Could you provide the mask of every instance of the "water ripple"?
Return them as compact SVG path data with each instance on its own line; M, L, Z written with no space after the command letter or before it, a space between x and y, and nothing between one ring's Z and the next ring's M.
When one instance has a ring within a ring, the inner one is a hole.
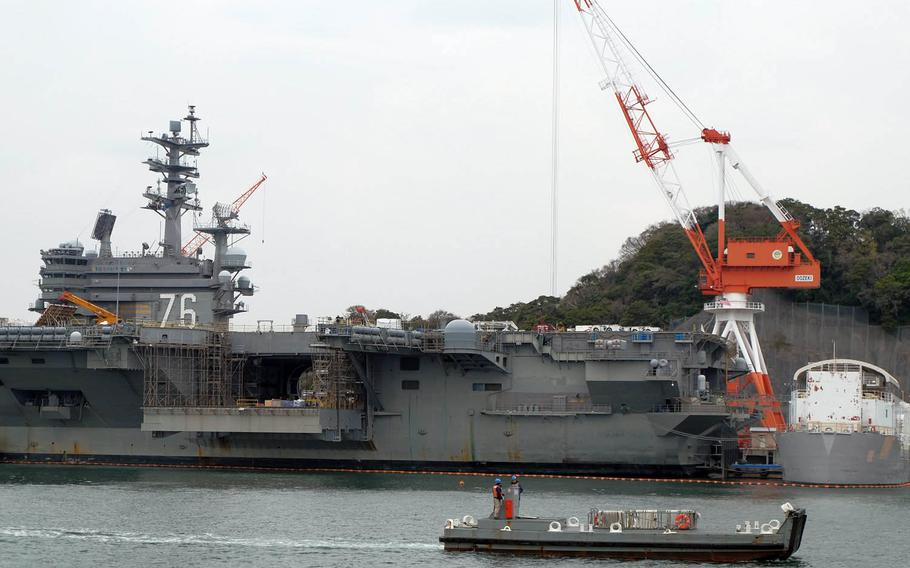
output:
M126 532L49 528L6 527L0 529L0 537L59 539L69 539L108 543L169 544L210 546L214 545L244 547L283 548L330 550L347 549L358 550L441 550L441 545L421 542L408 542L404 541L382 542L312 539L293 540L261 538L242 538L222 536L205 533L185 535L176 534L160 535Z

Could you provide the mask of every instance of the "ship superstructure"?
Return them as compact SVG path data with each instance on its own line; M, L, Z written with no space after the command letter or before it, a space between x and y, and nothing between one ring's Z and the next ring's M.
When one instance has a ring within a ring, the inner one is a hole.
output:
M203 259L197 254L184 255L181 251L182 237L182 217L188 211L201 210L196 181L200 174L194 161L209 144L199 136L195 108L191 106L185 119L170 121L169 132L158 134L151 132L141 138L160 147L159 155L148 157L144 162L151 171L162 174L156 186L148 186L142 194L148 202L143 206L163 218L164 235L156 250L144 242L140 250L114 254L110 243L117 216L105 208L97 215L92 237L100 242L100 251L87 250L81 242L71 241L41 252L40 294L32 309L42 313L67 290L118 315L122 320L145 323L156 322L163 326L173 323L196 324L226 323L229 315L247 310L246 303L239 297L252 295L254 289L249 279L239 274L247 267L246 254L241 248L230 246L228 236L249 234L248 228L236 224L236 214L229 206L215 204L212 225L196 228L215 237L214 259ZM188 123L189 136L182 136L183 122Z
M903 392L897 379L880 367L861 361L849 359L831 359L809 364L796 371L791 397L788 430L778 434L779 457L784 468L784 478L789 481L829 484L890 484L910 481L910 404L903 400Z
M231 325L232 316L247 309L245 297L253 293L246 256L235 244L250 231L238 223L236 207L216 203L211 223L195 229L216 245L212 259L182 245L181 216L199 208L195 158L208 144L199 136L195 108L182 121L172 121L166 134L142 136L165 152L144 162L162 176L160 189L145 188L146 207L164 218L165 232L157 251L145 246L136 253L117 253L110 242L116 217L105 209L98 216L93 236L101 244L97 253L74 241L42 252L40 325L0 327L0 460L308 467L340 466L365 468L590 472L650 475L703 475L722 465L721 438L732 436L724 392L731 368L732 343L707 333L601 329L573 332L484 325L455 319L442 329L411 330L338 319L312 322L300 314L284 329L263 321L253 330ZM95 311L59 307L63 291L83 299Z

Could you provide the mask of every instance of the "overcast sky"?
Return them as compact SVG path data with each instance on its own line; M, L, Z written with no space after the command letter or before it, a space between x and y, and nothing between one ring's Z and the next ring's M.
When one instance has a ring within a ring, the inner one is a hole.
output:
M91 247L90 231L98 208L111 208L119 216L113 237L115 249L130 251L159 238L159 217L142 209L141 190L156 179L140 162L155 150L138 138L145 130L162 130L194 103L212 142L199 161L201 197L207 209L217 200L230 202L264 171L270 179L241 212L255 234L242 244L252 259L251 278L260 288L245 319L287 322L294 313L330 316L355 303L419 315L441 307L467 315L549 292L552 0L404 0L328 2L240 2L183 0L179 2L0 1L0 6L0 103L5 131L0 156L3 201L0 210L5 252L0 315L32 319L25 306L36 297L40 250L77 237ZM777 197L793 197L820 206L904 208L908 206L905 141L909 130L910 2L831 2L686 1L624 2L602 0L602 4L657 70L704 122L732 132L737 149L756 175ZM614 259L623 240L670 215L645 169L631 158L632 142L614 100L597 87L602 77L571 0L560 0L559 292L564 293L579 276ZM680 151L679 166L694 206L713 202L708 150L690 146ZM646 83L657 124L676 140L698 135L661 93Z

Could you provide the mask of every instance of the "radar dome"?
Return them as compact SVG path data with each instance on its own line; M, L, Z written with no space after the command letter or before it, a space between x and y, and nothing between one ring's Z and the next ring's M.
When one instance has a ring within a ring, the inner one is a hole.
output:
M474 333L475 327L473 323L469 321L462 319L454 319L449 322L445 327L445 332L457 332L457 331Z
M232 282L231 281L231 273L225 270L222 270L218 275L218 279L220 283L224 284Z
M240 276L237 280L238 287L241 289L247 289L251 287L251 281L249 277L245 276Z
M474 324L466 320L461 319L457 319L449 322L445 327L444 331L445 349L472 349L476 348L475 340L476 332Z
M222 260L224 266L239 267L245 266L247 255L245 251L240 247L232 246L226 250Z

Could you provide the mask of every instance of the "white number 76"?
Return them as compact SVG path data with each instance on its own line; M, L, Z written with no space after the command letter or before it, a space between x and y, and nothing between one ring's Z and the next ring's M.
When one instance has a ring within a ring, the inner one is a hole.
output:
M197 297L193 294L182 294L180 304L180 319L187 321L188 319L190 325L194 326L196 322L196 313L194 309L187 307L187 302L195 302ZM165 327L168 321L176 299L179 294L171 293L162 293L159 298L168 300L161 323L160 327Z

